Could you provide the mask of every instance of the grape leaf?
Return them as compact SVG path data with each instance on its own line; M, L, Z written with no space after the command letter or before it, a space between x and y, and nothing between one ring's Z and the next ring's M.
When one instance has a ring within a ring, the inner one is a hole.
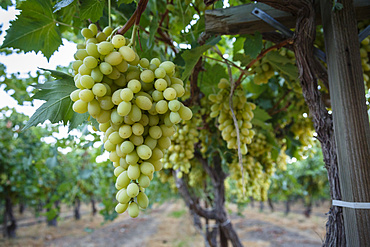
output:
M73 103L70 98L70 93L76 89L74 82L73 77L67 74L58 71L43 69L50 72L51 72L52 76L58 79L34 86L40 90L32 97L35 99L45 100L46 102L38 108L27 123L23 130L27 129L40 123L44 123L46 120L50 120L51 123L57 123L61 121L66 125L68 120L72 126L82 122L81 117L76 113L72 110Z
M233 44L233 56L235 56L242 48L243 50L243 46L245 41L245 37L239 36L239 38L238 36Z
M261 108L257 106L255 110L253 110L254 116L251 122L254 125L256 125L266 130L272 130L272 126L271 123L267 123L265 122L272 118L271 117L266 111Z
M244 42L244 51L246 55L248 55L254 59L256 58L261 51L263 47L262 36L259 32L257 32L253 35L247 35L243 36L247 39Z
M90 18L91 22L95 22L99 20L102 17L103 13L104 5L104 1L100 0L83 0L80 9L80 18L85 20Z
M21 13L16 20L11 22L11 26L8 30L3 44L1 48L9 47L18 48L26 52L33 51L37 52L41 51L48 60L51 56L58 48L62 44L61 35L59 29L55 24L55 17L52 11L51 0L28 0L21 2L20 8Z
M211 40L205 44L189 50L185 50L181 55L185 62L185 68L182 74L182 80L186 80L187 78L191 73L194 67L198 61L201 55L210 48L219 42L221 39L220 37L216 37Z
M207 98L209 96L208 95L217 92L214 90L218 90L217 85L221 77L222 78L229 78L228 74L226 72L224 67L218 63L214 65L213 66L206 62L205 67L205 72L201 74L201 76L199 80L198 78L198 82L201 92L203 92Z
M117 6L120 6L122 4L129 4L133 2L135 0L118 0L117 2Z
M9 6L12 6L13 5L11 0L1 0L0 3L0 7L4 9L5 10L7 10Z
M54 9L53 13L54 13L60 10L65 7L66 7L72 3L73 3L74 0L62 0L58 2L54 5Z

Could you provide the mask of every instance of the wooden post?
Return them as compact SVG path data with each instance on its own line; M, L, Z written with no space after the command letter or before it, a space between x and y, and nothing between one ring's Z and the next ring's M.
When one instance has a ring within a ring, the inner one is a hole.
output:
M356 18L354 6L352 0L343 0L339 2L343 5L343 9L334 11L332 10L333 4L333 0L321 0L321 15L322 19L327 57L330 93L334 122L334 130L337 149L341 191L343 201L354 202L370 202L370 131L369 120L366 108L364 82L362 72ZM370 209L361 209L343 208L346 237L347 246L354 247L361 246L370 246Z

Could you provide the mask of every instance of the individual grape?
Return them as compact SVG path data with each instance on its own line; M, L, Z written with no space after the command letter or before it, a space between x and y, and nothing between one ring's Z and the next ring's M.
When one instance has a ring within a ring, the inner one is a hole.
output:
M157 90L154 90L152 93L152 97L155 102L157 102L164 99L163 94L163 93Z
M120 52L124 60L128 61L126 62L131 62L135 60L136 56L134 51L129 47L125 46L121 46L123 47L119 48L119 52Z
M99 115L98 115L96 119L98 123L105 123L109 121L110 121L111 112L110 111L102 110L101 111Z
M130 112L128 116L130 117L132 121L136 122L140 121L142 114L142 113L140 109L137 105L132 105L131 111Z
M138 216L140 211L139 208L138 204L135 202L131 202L128 207L128 212L130 217L135 218Z
M120 147L122 152L126 154L131 153L134 149L135 148L134 144L130 141L126 141L122 142L122 143Z
M117 178L116 183L120 186L124 188L126 188L130 183L130 179L128 175L128 171L123 171Z
M162 135L162 131L160 127L158 126L153 126L149 128L149 135L154 139L159 139Z
M87 28L83 28L81 31L82 36L86 39L92 38L94 35L93 31Z
M100 63L99 67L101 72L105 75L107 75L111 74L113 70L112 66L108 63L107 62L103 62L101 63Z
M92 32L94 37L98 32L98 29L96 25L93 23L92 23L88 26L88 30L89 28Z
M80 78L80 83L84 88L91 89L93 87L94 83L94 81L92 77L88 75L82 75Z
M130 165L137 165L138 162L140 158L139 157L136 151L132 151L131 153L127 154L125 158L127 163Z
M123 139L124 138L121 138L118 131L115 131L113 132L109 135L108 140L113 144L117 144L122 143Z
M95 99L94 99L88 103L88 111L91 116L95 118L100 114L101 110L99 102Z
M80 99L79 97L79 93L81 90L82 89L77 89L73 91L70 95L71 100L74 102Z
M143 110L147 110L151 109L152 105L152 101L146 96L137 96L135 102L138 107Z
M141 173L140 170L140 168L138 164L133 164L135 165L129 165L127 172L128 177L132 180L135 180L139 178Z
M175 64L173 62L169 61L164 61L166 62L162 62L159 66L159 68L163 68L166 72L167 74L171 75L175 69Z
M115 49L116 47L117 49L125 45L126 44L126 40L125 37L119 34L115 34L117 35L113 36L112 41L112 43Z
M137 202L140 207L144 209L146 209L147 208L149 204L149 200L147 196L144 192L139 192L139 193L137 197Z
M161 100L157 102L155 108L157 113L161 114L165 114L167 112L168 108L168 104L166 100Z
M119 89L115 91L114 92L112 95L112 101L114 105L119 105L119 102L120 104L123 100L121 99L120 94L122 90L123 89Z
M139 63L142 68L148 68L150 63L149 64L149 60L145 58L142 58Z
M162 68L158 68L156 69L155 69L154 73L156 78L161 79L165 77L166 75L166 71Z
M100 82L102 81L104 76L98 67L93 69L92 68L91 74L92 79L93 77L94 82Z
M154 73L150 70L145 70L140 74L140 78L143 82L148 83L152 82L155 78Z
M101 83L96 83L92 88L93 93L98 97L102 97L106 95L107 91L107 89L105 85Z
M124 59L121 63L115 66L119 72L120 71L122 73L126 72L128 69L128 64Z
M126 204L129 203L130 199L131 201L131 197L127 195L127 190L126 188L123 188L119 190L122 191L117 197L117 201L122 204Z
M188 107L181 105L180 109L178 111L180 117L184 120L186 120L186 121L191 119L192 117L192 112Z
M111 53L114 49L114 48L113 44L107 41L103 41L99 43L98 43L97 47L98 51L101 55L107 55Z
M138 93L141 89L141 85L140 81L136 80L137 79L133 79L129 81L127 85L127 88L132 89L130 90L134 93Z
M181 97L185 94L185 90L183 86L178 84L171 84L171 86L174 90L175 89L177 97Z
M139 145L143 144L144 141L143 136L141 136L131 135L129 139L130 139L130 140L135 146L139 146Z
M169 100L174 100L176 98L177 94L175 89L172 88L168 88L164 90L163 95L166 100L171 101Z
M116 51L114 51L112 52L106 56L105 55L104 61L112 65L112 66L119 65L122 61L123 59L120 53Z
M79 94L79 98L83 101L88 102L92 101L94 99L94 95L92 91L93 90L88 89L85 89L81 90Z
M149 175L154 173L154 168L153 164L152 164L149 162L143 162L142 164L141 162L140 169L141 173L143 173L145 175L149 176Z
M88 56L84 58L83 63L87 68L91 69L95 68L98 64L98 60L94 57L92 56Z
M124 119L123 117L118 114L117 109L113 109L111 112L111 120L112 124L117 125L121 125L123 123Z
M132 125L132 130L133 134L137 135L138 136L142 135L144 131L144 127L143 125L139 123L136 123Z
M169 137L163 136L162 137L158 139L158 144L161 149L168 149L170 147L171 143L171 139Z
M152 150L148 146L143 144L143 145L138 146L136 150L139 157L140 158L143 160L145 160L149 159L152 155Z
M79 60L77 60L73 62L72 67L75 71L78 71L79 67L83 64L83 61Z
M100 99L100 105L103 110L109 110L113 108L114 106L113 102L112 101L112 97L110 96L105 96L101 98Z
M126 139L129 138L132 134L132 129L130 125L122 125L119 129L119 133L120 137L124 138L122 139Z
M139 188L137 184L135 183L131 183L127 186L127 190L126 192L128 196L132 198L136 197L139 193Z
M88 112L87 111L88 103L80 99L75 102L74 103L72 107L75 112L83 114L82 113Z
M128 206L127 202L126 204L118 203L115 208L115 210L118 214L122 214L123 213L127 210Z
M150 181L149 177L143 174L142 173L138 179L138 182L140 186L140 187L145 188L149 187L150 183Z
M132 108L132 104L129 102L123 101L118 105L117 110L118 114L121 116L126 116L130 113Z
M158 58L154 58L149 62L154 65L158 68L159 67L161 63L159 59Z
M156 90L161 91L161 92L165 90L167 88L167 84L166 80L162 79L157 79L155 82L154 87L155 85Z
M152 151L157 145L157 141L158 143L157 139L153 139L152 137L148 136L145 139L144 144L147 145Z

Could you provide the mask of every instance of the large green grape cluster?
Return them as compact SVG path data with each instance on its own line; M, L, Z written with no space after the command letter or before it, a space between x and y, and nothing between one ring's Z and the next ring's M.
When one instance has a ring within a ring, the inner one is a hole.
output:
M194 119L193 117L193 121L185 122L185 121L179 124L175 134L171 137L172 143L168 150L164 154L162 161L165 169L170 169L179 170L177 173L178 178L182 177L183 173L188 174L191 167L190 161L194 156L194 146L198 141L198 135L197 124Z
M96 25L92 24L87 28L82 29L82 34L85 38L85 44L79 45L75 56L76 60L73 64L75 75L74 79L77 89L71 93L74 111L80 113L88 112L100 124L99 129L104 133L103 140L105 150L110 151L109 158L115 167L114 174L117 178L116 183L117 192L116 197L118 204L115 209L119 214L128 210L130 217L138 217L140 208L145 209L149 204L148 198L144 192L149 185L153 177L153 173L162 169L161 159L165 150L171 146L171 136L176 133L175 125L182 121L191 119L192 111L176 99L185 93L182 80L175 77L175 65L169 61L161 62L157 57L151 60L140 58L136 52L127 45L127 40L121 35L114 35L111 39L107 39L113 30L109 27L98 33Z
M221 132L222 137L227 143L227 147L230 149L238 149L237 140L237 132L234 123L231 110L229 105L230 85L227 79L222 78L218 84L219 92L216 94L209 95L209 99L213 104L211 107L211 112L210 117L217 118L218 124L219 122L218 128ZM247 145L251 143L255 132L251 130L252 126L251 121L254 115L252 110L256 108L255 104L248 102L243 89L242 86L238 86L235 90L232 98L233 102L234 113L236 117L240 133L241 154L245 154L248 152Z

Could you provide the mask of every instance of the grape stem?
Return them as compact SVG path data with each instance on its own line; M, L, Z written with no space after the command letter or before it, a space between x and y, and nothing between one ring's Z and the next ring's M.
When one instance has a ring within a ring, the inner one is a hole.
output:
M123 27L118 30L117 33L123 35L131 28L134 24L139 25L140 19L142 14L145 10L148 2L150 0L140 0L134 13L133 14Z
M253 65L255 63L261 59L269 52L276 49L280 49L280 48L285 46L288 44L293 44L294 40L290 38L285 40L284 40L281 42L262 51L261 52L255 59L250 62L242 72L235 84L234 90L240 85L243 80L242 80L245 75L247 76L249 73L248 71Z

